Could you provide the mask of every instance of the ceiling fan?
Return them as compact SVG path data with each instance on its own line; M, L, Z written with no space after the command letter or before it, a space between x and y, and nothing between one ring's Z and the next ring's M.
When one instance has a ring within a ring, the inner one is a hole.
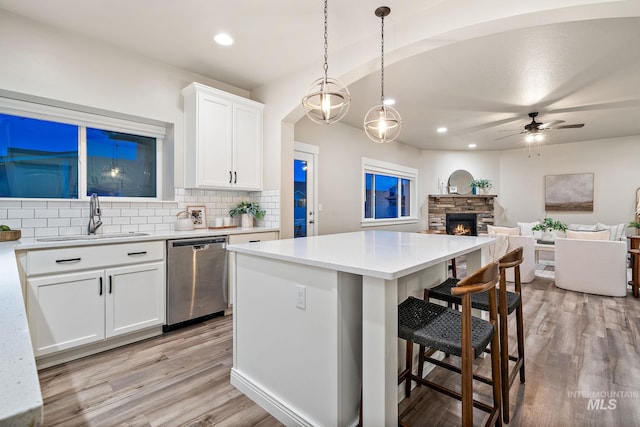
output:
M527 115L532 119L531 123L526 124L522 131L496 139L498 140L521 134L527 134L527 142L540 141L542 138L541 132L546 130L567 129L581 128L584 127L584 123L576 124L560 125L565 122L562 120L555 120L547 123L537 122L536 119L538 112L532 112Z

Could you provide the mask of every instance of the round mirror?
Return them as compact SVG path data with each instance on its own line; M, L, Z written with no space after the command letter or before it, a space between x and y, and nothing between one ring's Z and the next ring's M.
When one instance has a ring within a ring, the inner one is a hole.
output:
M470 184L473 179L473 177L468 171L464 170L456 170L450 175L448 183L449 189L449 193L456 193L462 195L471 194L473 190Z

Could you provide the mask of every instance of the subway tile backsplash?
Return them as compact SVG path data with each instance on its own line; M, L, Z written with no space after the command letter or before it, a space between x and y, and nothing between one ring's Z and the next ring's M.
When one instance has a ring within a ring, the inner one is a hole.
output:
M258 201L267 212L265 218L257 223L258 226L278 228L280 223L280 190L256 192L227 191L175 188L175 201L133 202L116 202L100 201L103 224L101 230L105 233L172 231L176 220L176 214L190 206L205 206L207 221L213 223L215 218L228 216L228 211L238 202L244 200ZM86 234L89 217L89 201L43 201L21 200L0 200L0 223L5 224L14 229L21 229L23 237L43 237Z

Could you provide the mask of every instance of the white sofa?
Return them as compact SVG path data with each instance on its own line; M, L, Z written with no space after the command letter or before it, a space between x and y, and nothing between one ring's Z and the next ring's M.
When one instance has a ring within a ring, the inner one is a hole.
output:
M627 245L624 241L573 239L559 238L555 240L555 285L560 288L568 290L601 295L624 297L627 293L627 267L626 263Z

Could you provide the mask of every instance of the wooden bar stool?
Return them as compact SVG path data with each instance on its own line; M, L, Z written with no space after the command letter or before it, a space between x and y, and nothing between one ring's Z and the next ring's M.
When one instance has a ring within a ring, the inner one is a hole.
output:
M520 265L523 261L523 248L519 247L508 253L498 260L500 273L499 301L500 325L500 364L501 364L503 419L507 424L510 420L509 407L509 391L516 378L515 374L519 372L520 382L525 384L524 343L524 330L523 325L521 281L520 274ZM431 298L447 302L450 306L454 304L460 304L461 298L452 293L458 283L457 279L449 279L434 288L424 290L424 299L428 302ZM516 315L517 343L517 356L509 355L508 330L508 315L515 311ZM471 297L472 308L484 311L490 311L489 295L485 293L478 293ZM431 357L434 352L430 349L420 348L419 358L418 375L422 376L424 361L438 365L444 363ZM514 268L514 278L515 288L514 292L507 291L506 276L505 271L509 268ZM486 378L477 377L480 381L489 382ZM509 367L509 361L515 362L510 371Z
M628 251L631 257L632 279L629 283L632 287L634 297L638 299L640 292L640 249L631 249Z
M473 360L481 354L490 343L492 349L499 349L497 322L498 313L495 287L498 282L499 272L498 262L492 262L463 279L452 289L452 293L461 299L462 312L426 301L411 297L401 303L398 308L398 337L405 339L407 343L406 369L399 374L399 383L405 381L405 396L410 397L412 381L462 401L462 426L473 426L473 406L490 413L485 425L501 425L500 357L497 351L491 351L493 403L489 404L473 399ZM461 392L450 389L414 374L412 368L414 342L422 348L428 347L461 357L461 368L444 366L461 374ZM480 293L486 293L489 304L489 321L471 316L472 296Z

